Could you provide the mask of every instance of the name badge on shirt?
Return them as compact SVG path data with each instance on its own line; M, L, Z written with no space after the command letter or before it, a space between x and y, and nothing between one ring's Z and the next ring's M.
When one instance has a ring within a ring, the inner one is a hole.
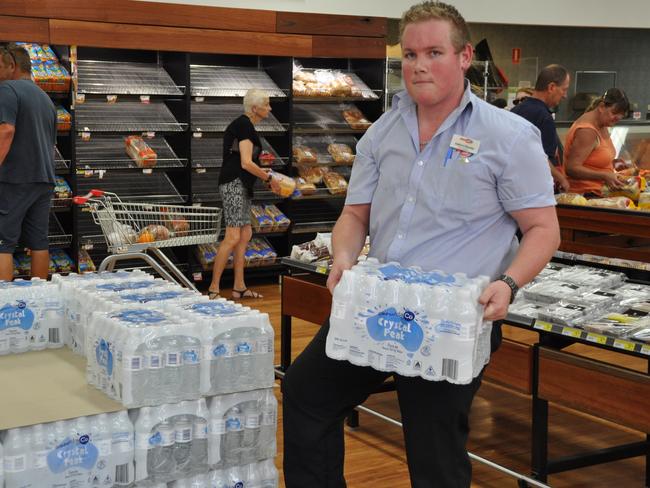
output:
M464 136L454 134L451 141L450 146L452 149L456 149L462 153L468 153L474 155L478 152L480 145L480 141Z

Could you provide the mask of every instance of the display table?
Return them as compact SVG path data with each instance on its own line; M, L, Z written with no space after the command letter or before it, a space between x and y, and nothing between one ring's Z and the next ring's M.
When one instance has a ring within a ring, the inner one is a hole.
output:
M121 404L108 398L105 394L86 383L85 366L85 359L66 348L62 348L0 356L0 389L2 393L0 403L0 431L6 429L118 411L125 409Z
M511 315L505 322L510 326L538 333L538 339L531 344L505 338L499 350L493 354L485 372L484 378L530 396L533 404L531 450L531 472L537 480L546 482L548 475L591 465L644 455L646 456L646 485L650 487L650 436L646 436L646 441L606 448L557 459L548 459L548 401L646 433L650 432L650 409L647 404L650 397L650 369L644 373L563 351L568 344L579 343L644 359L650 367L650 345L589 332L579 329ZM281 280L281 361L277 371L280 377L291 363L291 321L294 317L321 325L330 314L331 296L325 285L328 268L299 262L286 258L282 261L288 268ZM525 482L520 482L520 486L528 486Z

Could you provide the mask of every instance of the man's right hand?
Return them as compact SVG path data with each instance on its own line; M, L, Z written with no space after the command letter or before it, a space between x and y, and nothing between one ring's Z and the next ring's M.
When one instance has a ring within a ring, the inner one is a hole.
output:
M355 263L356 265L356 260L335 259L330 269L329 274L327 281L327 287L331 294L333 294L334 289L340 280L344 271L350 269Z

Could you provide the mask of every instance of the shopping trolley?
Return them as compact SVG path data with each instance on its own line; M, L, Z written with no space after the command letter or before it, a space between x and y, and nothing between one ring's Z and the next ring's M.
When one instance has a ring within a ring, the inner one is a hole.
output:
M200 207L132 202L124 202L114 193L93 189L87 195L74 197L73 202L78 205L85 205L92 215L94 222L100 226L110 254L102 262L98 269L112 271L118 261L137 259L143 260L165 279L177 282L186 287L197 290L193 284L159 248L213 243L218 240L220 229L221 209L216 207Z

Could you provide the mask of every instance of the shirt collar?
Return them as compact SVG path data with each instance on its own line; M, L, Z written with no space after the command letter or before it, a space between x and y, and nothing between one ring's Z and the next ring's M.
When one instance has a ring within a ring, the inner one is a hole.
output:
M536 104L540 106L545 108L549 113L552 113L550 109L546 104L545 102L539 99L535 98L531 96L524 99L521 103L530 104Z

